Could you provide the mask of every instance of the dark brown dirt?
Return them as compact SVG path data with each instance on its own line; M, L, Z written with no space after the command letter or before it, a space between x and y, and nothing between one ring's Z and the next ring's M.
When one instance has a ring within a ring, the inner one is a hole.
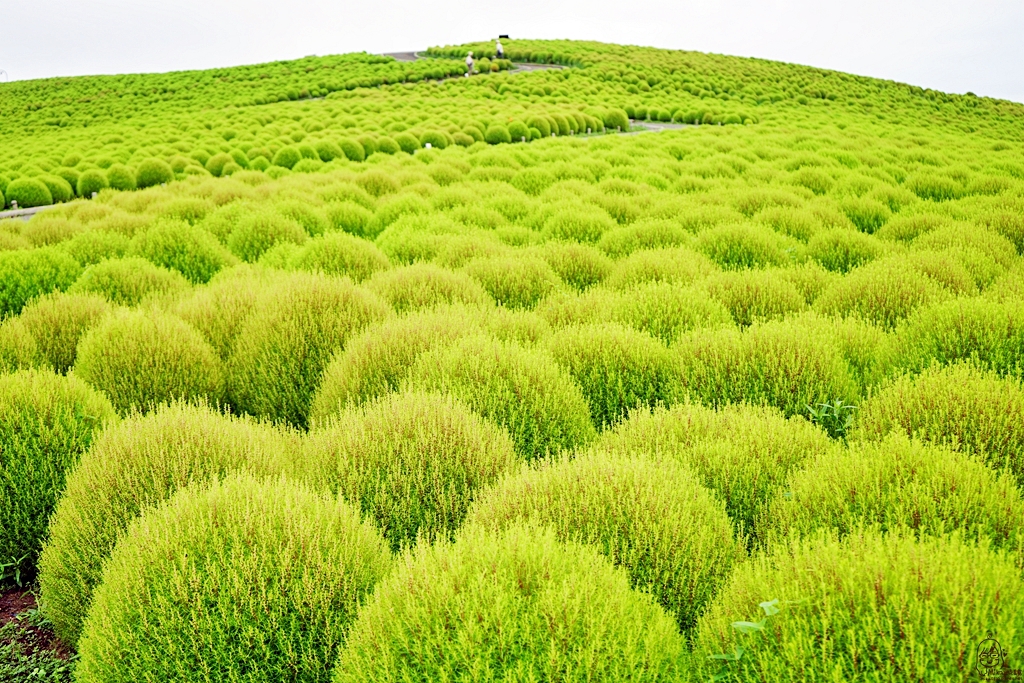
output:
M26 618L18 619L19 615L23 615L36 607L36 600L32 593L23 589L13 588L0 592L0 629L12 622L17 622L18 626L13 637L9 636L0 637L0 646L18 641L33 651L48 651L61 660L68 660L73 654L72 650L59 640L52 631L31 625Z

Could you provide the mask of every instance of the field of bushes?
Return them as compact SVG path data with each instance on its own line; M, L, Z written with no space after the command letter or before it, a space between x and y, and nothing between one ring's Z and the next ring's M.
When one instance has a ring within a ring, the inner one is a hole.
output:
M41 609L32 615L74 653L52 680L117 681L925 681L1010 680L1024 654L1024 105L762 60L582 42L506 41L506 60L491 60L492 43L433 48L415 63L357 54L199 72L0 83L0 204L49 207L29 219L0 220L0 584L34 589ZM0 631L0 677L18 653ZM465 79L462 58L474 49L479 73ZM664 132L642 132L643 121L685 124ZM521 72L518 61L562 67Z

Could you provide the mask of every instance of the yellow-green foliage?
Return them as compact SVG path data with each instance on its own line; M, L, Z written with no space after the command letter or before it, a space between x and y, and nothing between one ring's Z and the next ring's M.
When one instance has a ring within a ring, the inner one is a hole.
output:
M114 410L105 398L74 377L61 377L46 371L29 370L0 376L0 585L13 578L21 585L31 578L51 514L63 489L66 475L94 440L96 432L115 417Z
M204 485L233 471L244 470L259 476L282 472L295 445L293 436L253 422L224 416L206 407L175 404L145 416L132 416L102 433L68 477L66 489L57 506L39 564L41 599L47 616L63 642L73 646L78 640L94 589L101 579L102 565L131 522L144 511L170 498L176 491L190 485Z
M180 273L157 266L141 257L111 258L88 267L69 289L70 293L95 293L103 296L112 303L124 306L137 306L149 295L173 295L182 293L189 287L188 282Z
M56 372L64 374L75 364L78 344L83 335L110 312L111 307L104 298L96 294L53 293L36 299L23 309L20 318L30 333L43 360Z
M263 480L235 475L207 490L190 488L177 493L165 506L148 512L131 524L107 561L80 639L76 681L100 683L132 682L149 678L186 681L208 681L208 671L228 679L259 681L305 680L326 682L358 607L392 566L392 559L381 536L352 506L285 480Z
M325 370L311 406L310 422L320 422L349 405L356 405L398 389L415 363L420 354L464 336L478 332L480 325L467 310L459 308L442 308L435 311L424 311L387 319L371 326L350 340L343 351L335 355Z
M551 267L563 282L577 289L582 290L599 283L607 277L613 266L612 261L595 247L586 244L555 242L546 242L538 253Z
M493 302L490 296L478 282L465 273L451 271L429 263L415 263L407 266L379 272L366 282L365 286L388 302L396 312L401 313L448 304L484 304Z
M302 426L306 426L314 391L332 355L344 346L348 339L368 324L384 317L387 307L372 293L356 287L347 279L333 278L320 274L294 276L270 285L254 304L250 313L240 325L228 364L228 399L237 409L251 414Z
M35 297L54 291L65 291L74 284L81 274L81 266L72 258L55 247L43 247L30 250L0 251L0 316L17 315L28 301Z
M678 462L598 453L554 463L544 461L540 467L507 477L480 496L471 509L466 525L481 525L490 529L502 529L521 521L553 528L560 541L585 543L595 546L611 561L627 570L632 587L652 594L677 620L683 632L691 629L743 552L734 540L732 526L721 502L715 499L686 467Z
M677 394L714 406L736 403L764 404L779 408L786 416L807 415L807 406L839 399L851 402L857 397L857 386L839 346L819 327L797 320L754 324L742 332L732 328L699 330L682 335L672 347L677 363Z
M918 371L932 364L944 365L960 361L968 361L1001 374L1021 376L1024 372L1024 300L1002 303L978 297L972 297L943 302L918 309L895 331L899 366L910 370Z
M346 411L310 433L296 461L295 472L318 489L338 493L359 506L396 550L413 544L419 539L450 538L461 525L469 505L479 490L521 461L505 431L478 416L450 396L424 393L395 393Z
M958 529L968 536L986 539L993 547L1016 552L1018 564L1024 562L1024 502L1013 478L998 474L979 460L941 447L925 445L900 434L894 434L879 442L854 442L849 448L822 453L793 473L766 512L759 526L769 534L810 536L820 529L833 530L842 538L863 526L876 526L883 532L895 531L938 536Z
M297 250L288 260L288 266L295 269L314 272L322 272L329 275L348 276L356 282L361 282L379 271L386 270L390 265L386 256L371 242L342 232L332 232L315 238Z
M945 446L977 457L995 468L1005 470L1024 484L1024 432L1019 428L1024 422L1024 388L1017 379L1000 377L994 373L978 369L967 363L959 363L946 367L932 366L916 376L906 375L898 378L863 404L858 412L856 434L863 439L877 440L896 430L926 442Z
M630 410L641 407L648 408L667 402L675 393L673 389L674 375L671 356L663 343L647 334L615 323L570 327L554 334L545 341L545 346L557 362L567 370L589 403L591 419L597 429L607 428L625 417Z
M733 319L729 309L720 302L708 297L700 287L681 287L665 282L653 282L639 285L624 291L612 302L611 315L617 321L648 333L670 345L678 339L680 335L691 330L731 325ZM608 312L600 304L598 310Z
M11 318L0 323L0 372L13 372L17 370L36 368L45 364L35 339L30 330L20 318Z
M634 252L627 257L616 263L606 282L608 287L614 289L626 289L638 284L650 282L663 282L679 285L687 285L716 271L716 266L702 254L685 247L647 249Z
M353 624L333 675L333 683L364 681L388 683L406 680L448 680L470 671L484 672L494 679L581 681L600 680L635 681L666 681L679 674L685 646L673 620L648 596L630 589L626 572L614 568L591 547L559 543L551 531L515 525L497 536L477 528L468 529L457 542L419 547L416 553L401 557L394 572L380 584Z
M511 308L533 308L542 299L560 286L561 281L556 273L546 261L538 257L520 256L495 256L472 259L464 268L465 272L478 282L499 305Z
M206 283L220 269L238 262L236 258L222 246L212 234L198 227L192 226L185 222L164 220L158 222L147 230L136 235L130 244L130 253L144 258L152 263L181 273L185 278L194 283Z
M775 552L740 565L702 621L692 658L692 676L703 680L721 672L728 681L822 680L834 677L843 680L911 680L927 682L967 681L977 678L979 644L991 637L1010 653L1023 646L1024 592L1019 571L1006 557L956 537L921 539L858 530L841 541L825 538L780 545ZM732 624L748 620L754 625L774 610L761 631L744 626L750 632L745 636ZM708 657L734 652L742 646L742 658L728 662ZM778 600L765 609L758 605Z
M79 343L75 371L78 376L105 393L122 415L136 409L145 413L161 403L182 399L204 399L215 402L220 400L223 392L223 370L215 351L194 328L176 316L155 311L119 312L109 316L87 332Z
M525 348L514 342L504 342L481 336L468 336L419 355L410 372L408 387L453 394L474 411L508 429L519 454L531 459L586 445L595 436L587 401L567 371L561 368L547 352Z
M754 524L791 471L806 460L833 447L825 433L801 418L786 419L775 409L732 405L716 410L693 404L680 404L667 409L657 409L652 412L638 411L612 431L606 432L594 446L595 450L627 456L645 455L677 461L692 469L702 482L723 502L739 533L754 538L761 532Z
M802 310L805 305L805 297L795 284L786 278L782 272L775 270L745 270L718 273L707 278L702 284L711 298L721 303L729 311L737 325L748 326L757 321L764 321L784 317L788 314Z

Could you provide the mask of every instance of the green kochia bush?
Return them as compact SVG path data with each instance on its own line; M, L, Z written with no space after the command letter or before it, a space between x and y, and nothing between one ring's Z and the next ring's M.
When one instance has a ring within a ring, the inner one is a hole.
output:
M17 315L28 301L35 297L55 291L66 291L81 274L81 266L70 256L54 247L48 247L22 251L0 251L0 316Z
M471 670L494 680L623 681L674 681L686 647L671 618L649 596L630 590L625 572L613 568L593 548L557 542L552 532L516 525L496 537L480 528L467 529L456 543L419 547L416 553L402 557L396 570L380 584L352 626L333 675L333 683L453 680Z
M393 317L369 326L348 342L343 350L334 356L325 370L313 401L310 413L311 422L320 422L348 406L354 406L399 389L420 354L464 336L481 332L480 322L467 310L453 307L413 313L400 317Z
M681 287L668 283L655 282L636 286L623 292L620 298L613 304L613 316L617 321L661 339L665 344L672 344L682 333L695 329L708 327L729 326L733 323L730 311L718 301L708 298L703 290L697 287Z
M899 366L916 372L932 364L946 365L963 359L998 373L1021 376L1024 372L1024 303L1018 302L1001 303L975 297L942 302L918 309L895 331Z
M123 191L130 191L136 189L136 179L134 173L126 166L122 164L115 164L108 168L106 174L109 187L116 190Z
M98 193L109 186L106 175L102 170L96 168L84 171L79 178L76 187L76 193L81 197L90 198L93 192Z
M795 320L753 325L744 332L729 328L695 331L683 335L672 347L678 361L679 393L713 406L734 402L773 405L788 416L807 415L807 406L839 399L852 403L857 397L857 388L847 363L835 342L819 328Z
M11 318L0 323L0 373L13 372L19 370L34 369L44 366L45 362L33 336L29 329L20 318Z
M480 257L472 260L465 267L465 272L479 282L498 304L511 308L532 308L542 299L561 285L561 281L546 261L539 258L519 255L511 256Z
M363 285L387 301L396 312L400 313L449 304L486 304L494 302L481 284L465 273L451 271L429 263L415 263L407 266L378 272Z
M268 211L251 213L241 218L230 233L226 242L228 249L239 258L247 262L254 262L274 245L284 242L288 242L300 245L306 242L308 235L301 225L295 221Z
M240 327L228 365L228 398L237 409L251 414L288 422L297 426L306 426L314 391L332 355L344 346L348 339L368 324L384 317L388 309L374 294L353 285L348 279L332 278L318 274L296 274L267 289Z
M946 446L978 457L997 469L1006 470L1024 485L1024 432L1019 428L1024 422L1024 388L1017 379L999 377L993 372L980 370L967 363L958 363L948 367L931 366L916 377L908 375L897 379L863 404L858 412L855 434L863 439L878 440L895 430L927 442Z
M413 545L419 539L451 538L463 521L467 509L476 492L516 466L520 460L506 432L476 415L450 396L422 393L395 393L345 412L310 434L296 463L298 474L318 489L338 493L359 506L396 550Z
M976 677L977 657L985 638L993 638L1010 653L1024 648L1024 589L1018 568L1005 557L956 537L921 539L857 531L841 542L830 538L796 542L740 566L702 621L692 661L694 679L707 680L712 674L726 673L724 680L791 681L796 671L803 680L912 680L933 683L969 680ZM758 605L775 600L780 613L768 617L764 630L742 635L732 625L740 620L756 621L765 615ZM737 646L744 648L741 658L727 662L707 657L734 652Z
M177 221L160 221L141 234L136 235L131 244L131 253L145 258L156 265L180 272L192 283L206 283L219 269L237 263L237 259L221 245L213 235L201 228Z
M194 484L202 486L229 473L244 470L259 476L279 473L296 444L293 436L249 421L226 416L207 407L175 404L145 416L134 415L103 432L70 475L52 520L49 536L40 559L40 592L45 611L62 641L72 646L77 643L93 591L101 579L103 563L132 521L147 509L168 499L179 489Z
M301 270L322 272L329 275L347 275L357 282L361 282L379 271L388 269L390 265L388 259L372 242L341 232L333 232L313 239L302 247L290 260L292 266Z
M636 251L616 263L605 284L609 288L622 290L641 284L651 282L661 282L682 285L690 284L717 271L717 267L706 257L686 247L679 247Z
M171 182L174 178L174 172L170 166L162 160L154 158L143 160L136 169L136 181L139 188L145 188Z
M13 578L23 583L32 577L50 516L64 486L65 476L91 444L96 432L115 417L114 410L105 398L74 377L61 377L46 371L29 370L0 376L0 586Z
M53 198L51 192L41 180L34 178L19 178L12 181L6 188L4 193L8 203L17 202L19 209L53 205Z
M420 355L410 373L409 386L420 389L450 393L464 402L469 408L509 430L519 454L531 459L586 445L595 435L586 400L569 375L546 352L524 348L517 344L499 341L480 336L469 336Z
M786 419L776 409L731 405L715 410L692 404L679 404L668 409L660 408L650 413L638 410L613 431L606 432L594 446L594 450L610 452L628 457L644 455L675 460L692 469L704 484L722 500L740 535L756 540L758 535L756 524L764 508L772 499L791 471L804 461L834 447L825 433L801 418Z
M289 481L260 481L249 476L234 476L206 490L185 489L163 506L135 520L111 555L85 624L75 679L83 682L124 683L150 678L185 681L226 680L271 681L297 680L326 682L359 605L391 568L392 559L379 533L346 503L315 493Z
M789 477L785 496L779 495L767 510L761 527L776 535L776 541L786 534L810 536L819 529L830 529L843 537L863 526L877 526L882 532L908 530L914 533L940 536L954 530L987 539L992 546L1016 552L1018 564L1024 561L1024 502L1013 478L998 475L982 462L959 453L909 440L905 435L894 434L877 443L858 442L845 449L821 454Z
M32 336L42 359L56 372L64 374L74 365L80 340L87 330L106 316L111 310L110 304L101 296L94 294L55 293L37 298L23 309L20 318Z
M632 587L651 593L664 608L675 615L684 633L692 627L743 552L734 540L732 526L722 504L707 491L689 469L675 462L604 454L597 454L546 465L505 479L481 495L472 507L466 523L501 529L521 521L553 527L560 541L572 541L597 546L609 560L627 570Z
M112 303L127 306L135 306L151 295L171 295L179 293L188 288L188 282L181 274L155 265L141 257L129 257L121 259L109 259L87 268L68 290L72 293L95 293L103 295Z
M663 343L647 334L613 323L566 328L546 339L545 346L558 363L563 366L581 389L589 404L591 417L596 428L604 429L624 418L630 410L640 407L648 408L668 401L673 395L673 365L669 352Z
M120 413L126 414L134 410L150 411L160 403L174 400L203 398L215 402L221 399L223 383L221 364L214 350L192 326L175 316L163 312L118 312L108 317L86 333L79 344L75 369L77 375L105 393Z

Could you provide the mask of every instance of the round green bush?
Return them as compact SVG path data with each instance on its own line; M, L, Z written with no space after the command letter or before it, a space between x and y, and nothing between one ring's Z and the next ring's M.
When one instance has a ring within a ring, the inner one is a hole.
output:
M895 430L928 443L940 445L978 457L996 469L1008 472L1024 486L1024 435L1019 427L1024 421L1024 389L1018 379L1000 377L994 373L978 369L968 363L957 363L947 367L931 366L918 375L904 375L880 390L859 408L854 434L861 439L876 440L883 438Z
M0 317L17 315L30 300L36 297L56 291L64 291L73 285L82 272L81 266L71 256L57 248L45 247L30 250L8 251L0 251Z
M378 272L390 268L390 261L372 242L343 232L333 232L311 239L291 260L291 265L296 269L339 276L346 275L356 282L361 282Z
M5 196L8 203L17 202L18 208L22 209L53 204L54 200L47 186L40 179L23 177L11 181L4 191Z
M508 256L486 256L474 258L465 265L463 271L476 280L499 305L514 309L531 309L543 298L562 285L561 280L547 262L540 258L523 255Z
M100 583L103 563L133 520L149 508L157 506L188 485L204 486L232 472L245 470L259 476L280 474L297 445L295 437L261 424L227 416L208 407L180 404L162 407L146 416L134 415L104 431L67 478L67 485L55 511L39 565L40 593L45 612L62 641L73 647L77 642L96 586Z
M898 257L877 260L855 269L826 289L815 302L815 309L823 314L858 317L891 330L903 319L910 315L917 307L949 297L939 284L913 267L907 260Z
M234 161L230 154L222 152L211 156L204 166L209 173L215 177L221 177L226 166Z
M999 476L982 462L959 453L909 440L905 435L895 433L877 443L858 442L845 449L822 454L791 475L786 486L787 496L777 496L766 512L761 526L777 539L787 535L807 537L822 529L833 530L841 539L861 527L875 526L882 531L908 530L916 534L940 536L955 530L986 539L994 547L1016 552L1019 564L1024 562L1024 499L1012 478Z
M493 302L490 296L478 282L465 273L451 271L429 263L415 263L410 265L378 272L365 283L366 287L386 300L396 312L402 313L449 304L487 305Z
M272 162L273 165L290 169L296 165L303 157L299 150L293 146L286 146L279 149L274 155Z
M296 680L327 682L357 609L392 566L392 559L379 534L350 506L287 481L261 481L245 475L232 477L205 490L183 489L164 506L134 521L109 558L83 630L76 679L85 682L117 683L151 678L200 682L212 676L221 680L275 681Z
M528 349L513 342L504 342L480 336L467 336L447 345L420 354L412 368L407 384L411 388L448 393L463 401L470 409L506 428L511 435L518 452L528 459L543 457L586 445L595 436L587 401L569 375L546 352Z
M333 203L326 207L325 212L328 220L333 228L360 237L368 237L367 230L373 219L373 213L364 207L350 201Z
M126 166L122 164L115 164L107 169L106 173L108 185L110 188L121 191L130 191L136 189L136 178L134 173Z
M353 139L347 138L341 138L338 142L339 148L342 150L344 157L351 161L358 162L364 161L366 156L365 150L359 142Z
M372 293L356 287L348 279L333 278L318 274L295 274L288 278L274 283L263 292L240 327L233 345L228 365L228 398L235 407L244 412L302 427L307 425L313 394L332 355L365 326L383 318L387 312L386 306Z
M396 134L392 139L399 149L394 152L400 151L411 154L422 147L417 138L408 132L403 132ZM382 147L381 151L385 151Z
M66 168L62 167L60 168L54 169L53 174L66 182L71 191L71 198L75 198L77 185L81 173L73 168ZM54 192L51 188L51 194Z
M602 208L590 205L576 205L556 210L543 224L543 233L548 239L565 241L569 242L594 243L598 242L604 234L616 228L617 224Z
M216 402L221 396L223 383L221 365L213 349L194 328L176 316L164 313L120 312L105 319L86 333L78 346L75 373L93 386L103 391L122 415L135 410L146 412L165 402L181 399L206 399Z
M179 272L191 282L198 284L207 283L219 269L238 263L236 257L225 249L213 235L199 227L181 221L163 220L133 237L130 247L130 253L144 258L156 265Z
M718 271L718 267L705 256L686 247L639 250L616 262L604 285L612 289L623 290L639 284L654 282L687 285Z
M883 244L878 238L856 231L838 228L818 232L809 239L807 252L809 256L830 271L844 273L873 260L883 253Z
M0 483L0 586L12 580L24 586L35 574L37 560L51 514L63 489L66 475L89 447L98 431L115 418L113 408L104 397L75 377L61 377L46 371L27 370L0 376Z
M518 120L516 120L509 123L508 130L511 140L516 142L527 141L531 140L531 135L529 129L526 124Z
M3 190L0 190L0 209L2 209L6 207L6 199L3 194Z
M89 199L93 193L97 193L109 187L106 175L102 170L94 168L86 170L80 175L76 188L77 196Z
M637 251L689 245L693 241L690 233L676 222L664 220L642 220L632 224L615 228L603 233L596 246L616 260Z
M380 584L353 624L333 674L333 683L454 680L472 670L493 680L556 680L565 682L618 680L645 681L675 680L686 648L672 619L649 596L630 590L625 572L614 568L594 550L586 546L559 543L552 532L516 525L496 537L478 528L467 529L456 543L420 547L416 553L402 558L393 573Z
M754 323L783 318L787 315L805 309L805 299L799 289L778 270L754 270L730 271L712 274L699 285L716 301L722 304L728 311L737 325L748 326Z
M332 141L326 140L317 143L315 146L316 151L320 160L326 163L331 161L337 158L341 158L345 156L344 152L338 144Z
M8 373L26 369L33 369L45 366L45 362L33 336L29 329L20 318L16 317L0 322L0 373Z
M153 295L174 295L187 289L189 285L187 280L179 273L155 265L145 259L137 257L130 257L105 260L87 268L68 290L71 293L94 293L101 294L114 304L125 306L137 306L147 297Z
M694 331L681 336L673 346L678 365L679 394L713 406L719 406L732 402L770 405L778 408L787 416L808 415L807 407L840 399L851 404L858 398L856 384L839 346L826 329L796 319L752 325L743 332L730 328Z
M610 108L605 110L602 117L604 125L606 129L615 129L618 131L628 131L630 127L630 120L628 115L624 110L617 108Z
M860 197L845 199L841 205L843 212L860 231L871 234L877 231L887 222L891 215L889 207L873 199Z
M520 461L508 436L502 429L478 416L451 396L423 393L394 393L347 411L310 433L296 462L297 474L319 490L328 490L358 505L364 515L373 520L395 551L418 542L452 537L462 525L468 507L478 491L517 466Z
M492 124L486 128L484 135L485 141L491 145L495 145L503 143L510 143L512 139L508 128L502 124Z
M75 195L74 190L70 183L65 179L57 175L42 175L37 178L46 186L50 193L54 203L60 203L67 202L73 199Z
M609 560L627 571L633 588L649 593L675 618L684 634L689 631L745 551L734 541L732 526L722 504L703 487L689 469L675 462L605 454L591 454L525 471L515 477L508 477L479 496L470 509L466 525L479 525L491 529L502 529L520 521L554 528L559 541L582 543L597 547Z
M918 372L931 364L946 365L963 360L1004 375L1024 376L1024 302L999 302L974 297L957 299L919 308L896 329L897 366Z
M170 165L161 159L153 158L148 158L139 163L136 169L136 180L137 186L141 189L160 185L174 181L174 172Z
M226 245L234 255L246 262L253 263L273 246L282 242L289 242L300 245L304 244L308 238L308 234L298 222L271 211L259 211L242 216L227 236Z
M841 541L831 539L797 542L739 566L701 623L691 660L691 678L703 680L722 673L727 680L789 681L797 670L803 680L913 680L927 683L968 680L976 676L978 645L991 637L1012 652L1024 647L1024 589L1018 569L1003 556L956 537L921 539L860 531ZM737 646L744 648L742 656L726 662L712 656L736 652ZM763 630L755 627L764 618ZM749 632L744 636L737 624Z
M727 326L732 324L732 313L723 304L706 296L702 289L681 287L667 282L650 282L625 290L611 305L611 315L616 321L660 339L666 344L672 344L684 333L694 329Z
M355 406L399 389L420 354L464 336L480 332L481 321L467 310L453 307L442 307L436 310L425 310L387 319L369 326L361 333L349 340L343 351L336 354L324 372L311 407L310 416L311 423L320 423L349 406Z
M404 150L394 138L387 136L382 136L376 140L377 146L377 151L385 154L392 155Z
M646 334L615 323L574 326L557 332L545 341L544 345L558 363L567 370L588 401L592 420L598 430L605 429L626 417L629 411L639 408L649 408L668 401L673 396L674 368L670 354L662 342Z
M801 246L797 240L779 234L765 226L750 224L733 224L709 228L698 235L696 245L699 250L722 268L728 269L763 268L769 266L784 266L794 262L794 252Z
M86 331L105 317L112 308L103 296L94 294L55 293L36 298L22 310L20 319L32 336L42 360L54 371L61 374L67 373L75 363L79 341Z
M613 269L613 262L599 250L590 245L574 243L547 242L540 249L538 253L552 268L563 282L579 290L584 290L603 281Z
M760 536L759 522L764 509L772 500L791 472L805 461L834 447L826 434L802 418L785 418L777 409L731 404L716 410L689 403L683 403L649 412L637 411L613 430L604 433L594 446L594 450L632 457L642 455L675 460L689 467L724 504L740 536L754 543Z

